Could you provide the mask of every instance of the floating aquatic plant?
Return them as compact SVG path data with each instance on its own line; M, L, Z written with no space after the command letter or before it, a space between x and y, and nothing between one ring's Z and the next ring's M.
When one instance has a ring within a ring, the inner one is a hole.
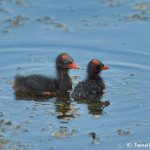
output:
M144 2L142 3L138 3L133 5L132 8L134 10L141 10L139 11L143 10L141 11L146 10L150 9L150 2Z

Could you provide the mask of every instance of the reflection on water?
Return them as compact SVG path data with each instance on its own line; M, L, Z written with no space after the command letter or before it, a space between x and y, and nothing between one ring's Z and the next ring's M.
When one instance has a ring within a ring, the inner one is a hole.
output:
M32 100L37 101L42 103L43 102L47 102L52 100L52 98L54 103L56 116L59 119L63 120L63 122L66 122L70 120L71 119L75 118L77 114L77 110L75 108L73 104L75 101L78 104L85 104L87 105L88 113L94 116L99 116L103 115L103 109L108 106L110 105L109 101L101 101L103 94L98 98L100 99L86 100L73 100L70 96L70 92L68 92L60 96L59 94L59 97L44 97L29 95L16 95L16 99L19 100Z
M61 97L57 97L55 100L55 111L56 111L58 115L57 116L58 119L61 119L65 121L70 120L70 119L75 117L76 113L75 114L75 109L72 104L72 101L70 97L70 93L68 92L65 96Z
M69 120L70 118L74 118L75 116L74 117L75 113L74 115L75 112L73 107L72 107L70 99L56 99L55 102L56 112L58 113L57 117L58 119L62 119L67 120L65 119Z
M94 116L99 116L103 115L103 109L111 104L110 103L109 101L101 101L102 96L103 98L103 93L99 98L100 99L96 99L84 100L74 100L79 104L86 104L88 109L88 113Z
M58 119L62 119L62 120L66 121L70 119L75 117L76 113L74 107L73 109L72 101L70 97L70 92L66 92L61 95L53 97L51 96L39 96L24 94L23 93L19 94L15 94L17 100L30 100L28 101L32 100L37 101L42 103L43 102L47 102L52 100L53 99L54 104L55 108L55 112Z
M55 102L55 108L57 109L55 109L58 114L57 117L59 119L63 119L64 121L71 120L69 119L73 118L77 117L77 111L73 105L73 100L67 99L56 99ZM99 116L103 115L103 109L108 106L110 105L109 101L103 101L103 102L99 100L76 100L74 101L78 104L85 104L87 105L88 113L94 116Z

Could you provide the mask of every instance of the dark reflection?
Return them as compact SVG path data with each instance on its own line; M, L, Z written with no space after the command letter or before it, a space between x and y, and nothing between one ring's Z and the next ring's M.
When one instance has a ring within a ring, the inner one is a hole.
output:
M45 101L55 98L62 99L60 98L69 99L70 92L66 91L60 92L61 91L57 92L57 95L56 92L52 94L48 95L37 95L29 93L18 92L14 92L14 93L16 100L28 100L41 101Z
M45 101L55 97L56 96L47 96L33 95L35 94L31 95L33 94L19 93L14 93L16 100L27 100L31 101L29 100L41 101Z
M53 99L54 101L55 109L56 117L59 119L66 120L64 121L70 120L70 119L75 117L75 110L72 105L72 100L70 98L70 92L62 92L64 93L59 93L59 94L52 97L53 96L37 96L33 95L17 94L15 95L17 100L32 100L40 102L43 102L48 101Z
M92 101L88 102L88 106L89 114L96 115L102 115L103 111L102 102L101 102L97 100L98 101L94 101L90 102Z
M67 121L73 118L75 118L77 112L76 111L72 104L72 101L70 96L70 92L65 92L53 97L44 96L46 97L35 96L31 95L16 95L16 99L19 100L28 100L43 101L54 100L55 109L55 113L57 118L63 120L63 121ZM80 104L87 104L88 112L90 114L95 116L102 115L103 113L103 109L108 106L110 105L109 101L101 101L103 94L99 95L96 99L82 100L78 99L74 100L76 102Z
M70 93L65 94L67 95L63 95L63 97L57 97L55 101L55 109L58 114L57 117L59 119L63 119L68 120L75 117L73 116L75 115L74 112L74 110L71 104L72 100L70 98Z
M80 104L87 104L87 107L89 111L88 112L88 113L96 116L97 115L102 115L103 113L103 109L111 104L110 103L109 101L101 101L101 99L103 95L102 93L99 97L100 98L94 99L80 100L81 99L77 100L79 99L75 100L75 101Z

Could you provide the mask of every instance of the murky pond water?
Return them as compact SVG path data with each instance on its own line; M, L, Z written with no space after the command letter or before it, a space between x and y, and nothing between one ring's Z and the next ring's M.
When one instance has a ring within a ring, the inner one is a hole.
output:
M125 0L95 0L73 1L67 0L63 1L53 0L34 0L30 1L24 0L0 0L0 149L18 149L16 150L33 149L52 149L56 150L63 149L96 149L126 149L131 146L129 149L137 149L134 144L137 143L150 143L149 133L150 127L149 110L150 100L149 102L150 76L150 54L149 50L150 46L150 4L148 0ZM110 66L110 69L102 74L106 84L106 89L102 101L109 100L111 105L101 110L99 103L78 103L72 99L64 102L54 98L43 102L39 101L16 100L12 89L13 79L16 74L26 75L35 73L55 76L55 70L54 65L56 56L61 52L66 52L70 54L80 66L81 70L73 70L69 72L73 79L73 86L86 77L86 64L93 58L97 58L103 61L103 63ZM132 145L127 145L127 143L132 143ZM144 147L140 149L150 149Z

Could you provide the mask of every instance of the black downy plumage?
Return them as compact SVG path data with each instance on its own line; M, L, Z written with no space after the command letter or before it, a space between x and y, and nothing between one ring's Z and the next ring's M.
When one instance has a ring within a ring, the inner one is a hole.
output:
M87 67L87 78L83 81L78 83L74 89L71 95L72 98L76 100L93 100L91 99L95 100L98 99L102 96L103 92L104 88L105 90L105 85L103 80L101 76L100 75L100 74L102 70L106 70L110 68L108 66L104 66L102 62L96 59L94 59L90 61Z
M72 83L71 79L69 75L69 69L77 69L79 68L75 63L72 57L66 53L61 53L56 59L56 78L52 78L47 76L41 75L31 75L25 76L17 75L15 78L14 84L13 87L15 94L20 97L25 96L35 96L40 97L51 96L55 96L62 93L66 92L71 89L72 89Z

